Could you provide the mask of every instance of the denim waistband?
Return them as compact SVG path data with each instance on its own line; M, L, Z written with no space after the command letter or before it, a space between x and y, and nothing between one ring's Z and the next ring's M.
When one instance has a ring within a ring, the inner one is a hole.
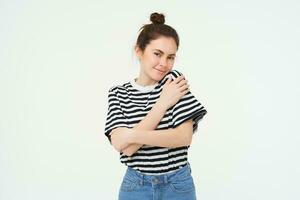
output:
M130 167L127 168L125 176L126 178L130 179L135 182L142 184L146 183L146 182L154 184L166 183L166 184L170 182L176 181L177 179L180 180L185 177L190 175L191 174L191 170L190 165L188 162L187 164L174 171L165 174L157 175L152 175L144 174Z

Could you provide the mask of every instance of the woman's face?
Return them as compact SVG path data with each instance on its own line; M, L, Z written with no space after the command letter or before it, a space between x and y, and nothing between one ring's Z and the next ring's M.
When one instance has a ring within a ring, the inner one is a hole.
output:
M140 61L141 69L140 77L143 81L145 83L151 84L160 80L170 71L172 70L176 55L177 50L177 46L174 39L170 37L161 36L157 39L152 41L148 44L143 52L138 48L136 48L136 54Z

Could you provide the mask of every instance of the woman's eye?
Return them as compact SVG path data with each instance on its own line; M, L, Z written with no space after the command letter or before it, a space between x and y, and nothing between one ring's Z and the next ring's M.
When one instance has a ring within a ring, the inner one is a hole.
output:
M169 57L169 59L174 60L176 58L173 57Z

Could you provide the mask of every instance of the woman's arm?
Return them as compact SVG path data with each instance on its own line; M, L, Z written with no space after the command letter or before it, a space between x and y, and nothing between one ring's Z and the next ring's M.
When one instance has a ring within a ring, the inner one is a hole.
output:
M154 146L165 147L171 147L171 148L184 146L188 146L190 145L192 141L193 129L193 125L192 120L188 120L177 127L175 128L171 128L163 130L134 130L133 134L131 134L128 140L129 143L145 144Z
M176 147L187 146L191 144L193 132L193 123L192 119L191 119L174 128L171 128L163 130L134 130L130 128L123 128L125 127L116 128L119 130L112 135L112 143L115 149L120 152L123 152L123 149L130 145L131 143L153 145L151 146L169 147L173 148Z
M153 105L153 107L152 108L146 116L146 117L133 127L133 130L136 130L138 133L138 130L154 130L157 126L163 117L166 111L166 109L157 102ZM134 143L130 145L122 151L124 155L130 156L134 154L139 148L143 146L143 143L138 144Z
M140 121L137 125L132 128L134 130L154 130L157 126L163 117L167 109L177 103L179 99L183 96L189 91L187 81L184 77L185 76L179 76L173 80L172 81L169 77L168 79L164 85L162 91L158 100L154 105L150 111L143 120ZM130 156L138 150L143 144L138 144L134 143L126 146L122 151L125 155ZM115 133L119 133L121 128L115 128L111 133L111 135ZM115 141L115 143L120 143L123 141Z

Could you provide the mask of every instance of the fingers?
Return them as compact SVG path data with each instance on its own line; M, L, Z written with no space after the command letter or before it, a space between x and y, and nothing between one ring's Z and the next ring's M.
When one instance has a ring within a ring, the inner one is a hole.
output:
M179 95L183 95L187 93L188 93L189 89L188 79L187 81L184 76L185 75L181 75L179 76L172 81L172 83L174 83L180 91L181 94Z
M183 82L181 81L187 82L187 81L183 75L181 75L179 76L174 79L173 78L169 76L167 79L167 80L165 84L168 83L173 82L171 83L177 84Z
M180 92L184 92L186 93L188 92L184 90L189 90L189 87L188 80L184 79L181 79L179 83L177 85L178 89L179 87Z
M180 82L182 80L186 78L182 75L180 76L179 76L172 81L176 84Z
M180 81L177 85L180 87L184 85L188 84L188 80L184 79Z
M186 94L189 90L189 84L186 84L180 87L180 92Z

